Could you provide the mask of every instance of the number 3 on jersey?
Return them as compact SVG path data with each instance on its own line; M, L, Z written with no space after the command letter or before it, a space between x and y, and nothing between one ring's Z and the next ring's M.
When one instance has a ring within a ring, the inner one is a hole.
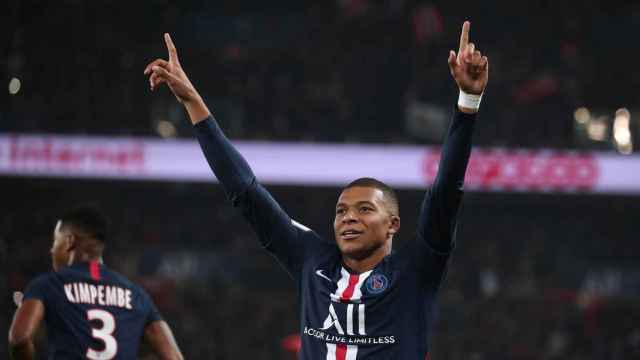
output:
M87 359L96 360L109 360L114 358L117 353L118 347L116 339L112 335L116 326L114 317L108 311L97 309L92 309L87 311L87 318L89 322L96 320L99 322L97 327L92 326L90 322L91 329L91 334L94 338L102 341L105 345L102 351L93 350L90 346L87 350L86 355Z

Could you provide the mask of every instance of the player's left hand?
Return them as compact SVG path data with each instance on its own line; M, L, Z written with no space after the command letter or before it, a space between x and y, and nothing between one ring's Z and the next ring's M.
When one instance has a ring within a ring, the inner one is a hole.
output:
M23 293L19 291L15 291L13 294L13 300L15 304L18 308L22 305L24 295Z
M451 74L460 89L466 93L479 95L483 93L487 85L488 81L489 62L487 57L482 55L480 51L476 49L474 43L469 43L469 39L470 21L464 21L460 37L459 50L457 54L452 50L450 51L448 61Z

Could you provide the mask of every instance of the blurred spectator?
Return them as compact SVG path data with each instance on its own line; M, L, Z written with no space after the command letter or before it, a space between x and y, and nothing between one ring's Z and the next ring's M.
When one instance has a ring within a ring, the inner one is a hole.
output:
M640 211L635 198L607 196L513 195L469 193L465 201L455 253L441 295L431 357L444 360L473 359L631 359L640 355L640 272L637 262L640 251L634 214ZM114 241L106 251L107 263L145 286L173 328L186 357L213 359L288 359L295 350L295 338L286 337L298 331L295 285L261 248L244 219L230 207L221 189L215 185L16 179L0 179L1 198L9 205L0 209L0 238L6 242L2 268L7 280L5 295L23 288L30 279L51 267L47 252L54 216L68 203L95 199L111 217ZM331 224L317 222L317 211L331 212L338 189L275 187L271 190L289 213L325 236L331 236ZM396 247L412 236L422 192L403 190L399 193L403 225ZM4 297L5 314L12 314L14 306ZM625 212L611 212L611 208L625 208Z
M640 76L631 70L637 49L626 47L628 36L635 28L639 5L631 2L583 2L576 4L549 2L518 4L506 1L449 3L444 1L374 0L297 1L281 0L267 4L252 0L234 8L217 2L184 1L179 4L161 0L142 3L94 2L90 6L74 0L46 4L35 0L9 1L12 17L7 24L8 56L0 58L9 78L16 77L22 82L18 94L4 96L7 105L0 107L3 131L157 135L157 124L162 120L171 121L179 136L192 136L184 115L167 93L165 97L151 97L141 70L150 59L165 56L160 34L172 31L187 68L201 83L197 84L230 136L240 139L348 142L439 142L442 137L437 125L430 133L402 121L420 103L447 111L457 96L446 67L447 51L457 43L456 35L464 17L472 20L472 31L491 60L491 79L476 138L476 144L529 147L579 147L589 143L575 139L573 112L582 105L611 116L618 107L635 107L635 91L640 82Z

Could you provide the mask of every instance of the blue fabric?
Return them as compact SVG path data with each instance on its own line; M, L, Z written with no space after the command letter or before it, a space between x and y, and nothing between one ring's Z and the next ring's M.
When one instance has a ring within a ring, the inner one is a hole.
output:
M450 253L454 246L456 222L463 191L462 186L470 154L473 129L476 116L464 114L456 110L443 149L437 177L424 199L415 239L383 259L370 273L352 274L343 266L340 252L335 242L321 239L318 234L291 219L264 187L258 184L249 166L224 135L212 117L195 125L196 134L206 158L234 206L238 207L256 232L264 248L276 257L297 282L300 305L300 331L302 343L301 359L326 359L328 351L345 351L359 359L410 359L423 360L428 352L428 337L435 314L436 295L445 274ZM351 289L353 297L342 301L339 296L345 294L344 286L351 280L358 289Z
M115 329L110 333L106 332L106 336L112 337L117 344L117 352L114 359L137 359L138 347L146 326L151 322L161 320L159 312L146 292L123 276L109 269L103 265L99 266L101 279L97 280L91 277L88 263L81 263L62 268L57 272L51 271L36 278L26 287L24 299L39 299L44 305L48 339L48 359L85 359L89 348L99 351L105 350L105 342L93 332L105 330L102 319L113 323ZM92 322L88 319L90 311L97 312L97 316ZM113 295L107 299L107 294Z

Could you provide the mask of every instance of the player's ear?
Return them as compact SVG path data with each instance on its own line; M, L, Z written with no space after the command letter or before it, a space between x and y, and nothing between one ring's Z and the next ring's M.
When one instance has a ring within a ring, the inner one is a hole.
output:
M75 234L71 233L65 237L65 247L66 251L71 251L75 249L77 244L78 239L77 238Z
M391 215L391 220L388 232L390 235L394 235L399 231L400 227L400 217L395 215Z
M65 239L65 247L67 255L66 264L67 266L71 266L74 263L75 259L76 252L75 250L78 244L78 238L75 234L71 233Z

